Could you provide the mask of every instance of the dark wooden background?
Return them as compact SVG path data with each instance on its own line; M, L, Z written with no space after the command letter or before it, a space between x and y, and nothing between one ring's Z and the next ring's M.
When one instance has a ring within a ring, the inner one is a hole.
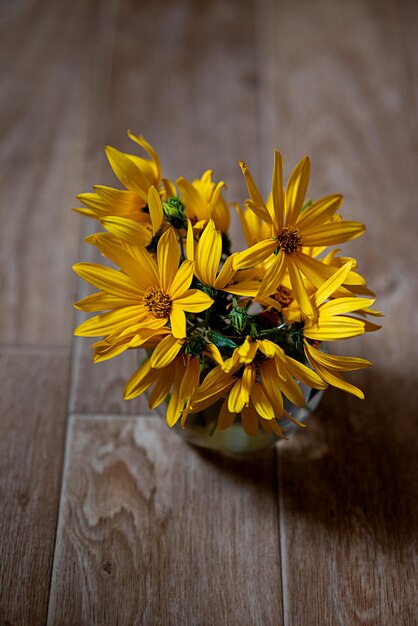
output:
M418 3L405 0L252 0L71 0L3 0L0 5L2 86L0 100L1 161L0 456L0 623L6 625L282 625L416 625L414 590L416 525L417 295L416 271ZM274 449L237 462L189 448L138 400L126 404L122 399L123 384L135 365L133 353L93 367L87 341L71 339L75 320L71 303L86 291L70 270L72 262L92 258L80 236L93 226L69 211L77 192L88 191L94 183L116 183L103 157L105 143L128 151L127 128L144 135L159 150L167 175L195 177L209 167L228 184L229 197L244 200L246 190L236 161L246 159L267 193L274 146L283 152L287 172L304 153L312 157L311 197L333 192L345 194L344 216L367 223L367 235L344 248L357 258L386 315L382 331L342 346L342 351L373 359L376 367L353 377L368 396L363 402L331 389L307 429Z

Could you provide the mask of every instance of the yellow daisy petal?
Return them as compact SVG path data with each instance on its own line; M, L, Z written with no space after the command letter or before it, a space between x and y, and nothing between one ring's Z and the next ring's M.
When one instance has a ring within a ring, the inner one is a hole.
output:
M294 359L288 356L285 357L286 362L286 366L290 374L298 380L304 384L310 387L317 389L323 389L327 387L327 384L311 369L305 365Z
M186 319L184 311L180 306L176 306L176 304L173 304L170 314L170 320L172 331L175 338L182 339L186 337Z
M304 202L310 176L310 162L308 157L304 157L298 164L293 171L287 183L285 195L285 201L286 217L285 221L286 225L294 225L298 217Z
M157 256L161 288L164 292L168 293L170 287L173 281L179 266L180 256L180 251L174 229L171 227L160 237L157 248Z
M193 278L194 265L192 261L186 260L181 264L171 285L168 292L173 300L184 296L189 289L191 283Z
M259 417L253 405L249 405L248 407L244 407L241 413L241 419L242 425L247 435L251 437L257 435L259 427Z
M164 220L163 209L160 196L156 188L153 185L148 192L148 204L152 226L153 236L160 230Z
M191 289L186 291L183 297L175 299L173 302L173 305L181 308L188 312L198 313L203 311L209 308L213 304L213 300L206 294L202 291L197 289Z
M297 219L296 226L304 237L304 229L312 229L318 227L331 218L343 202L343 196L340 194L334 194L322 198L312 203L309 207L302 211Z
M291 255L287 255L287 267L291 283L295 298L304 314L308 317L315 318L316 314L314 309L303 279L300 272L296 259L294 261Z
M275 418L274 410L260 383L256 382L253 387L251 395L251 400L257 413L263 418L269 420Z
M273 224L278 231L284 224L284 212L285 214L284 205L283 180L283 163L281 155L276 149L274 152L274 165L272 181L272 197L274 210L271 214Z
M152 369L149 359L147 359L130 378L124 390L124 399L127 400L131 399L141 394L153 384L156 376L155 370Z
M114 269L91 263L78 263L73 266L74 271L87 282L100 289L116 296L125 297L130 301L133 298L140 296L141 291L138 285L128 276Z
M176 357L184 344L183 340L176 339L173 335L167 335L155 348L150 358L151 364L153 368L163 368L169 365Z
M236 413L233 413L228 410L228 400L226 399L223 403L219 415L218 420L218 424L217 426L218 430L224 430L230 427L235 420L236 416Z
M151 240L151 234L149 230L136 221L124 217L112 216L108 216L101 219L100 222L107 231L124 240L136 245L147 246Z
M308 228L306 227L303 233L303 245L308 247L313 246L325 246L334 245L355 239L364 233L365 229L365 226L359 222L351 221L342 221L340 222L323 224L314 228Z

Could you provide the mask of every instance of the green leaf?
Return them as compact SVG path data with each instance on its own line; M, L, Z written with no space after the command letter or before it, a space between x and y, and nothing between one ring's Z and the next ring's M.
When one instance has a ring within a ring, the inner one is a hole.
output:
M210 332L208 336L211 342L215 345L221 350L222 349L230 348L234 349L238 346L232 339L225 337L220 333L214 332Z

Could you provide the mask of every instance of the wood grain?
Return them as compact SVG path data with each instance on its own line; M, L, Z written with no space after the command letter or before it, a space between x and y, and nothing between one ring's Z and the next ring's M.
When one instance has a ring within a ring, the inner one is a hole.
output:
M130 0L120 0L110 83L111 87L106 118L106 143L130 152L133 144L126 136L127 128L142 134L159 150L165 175L174 179L181 175L191 179L198 177L208 168L213 168L215 180L226 180L228 199L243 199L246 193L238 163L245 155L257 153L257 114L255 90L256 83L253 42L253 10L251 2L196 2L188 0L173 3L168 0L135 3ZM135 354L126 354L109 363L92 366L86 338L77 344L75 356L77 367L71 398L71 411L78 413L149 413L143 398L125 403L122 397L124 384L137 366ZM105 179L112 185L120 186L107 167L98 180L99 171L91 172L97 183ZM82 260L97 260L85 244L82 248ZM96 227L88 223L85 228Z
M142 624L269 625L281 624L281 593L274 460L273 450L236 460L201 452L187 445L158 418L76 416L72 420L68 444L67 466L52 583L49 624L71 625L117 624L122 625Z
M0 624L27 625L41 625L46 621L59 501L66 415L66 398L69 373L69 361L67 353L58 351L0 350L0 375L2 390L0 397L0 489L1 514L0 519Z
M373 370L359 374L354 378L367 394L365 403L335 391L327 393L315 419L288 444L280 444L278 453L281 539L283 562L284 611L286 624L414 624L414 553L412 528L416 528L417 452L414 435L416 420L417 391L415 382L417 325L413 313L418 302L413 266L417 218L409 209L415 183L414 158L417 152L413 105L398 10L394 2L323 3L281 3L274 22L277 41L276 55L270 61L276 68L277 125L284 151L296 159L304 153L311 154L313 165L312 196L341 190L345 196L344 216L367 222L368 234L343 249L355 255L379 298L377 306L385 311L384 331L335 347L340 353L362 355L377 363Z
M7 11L4 5L0 14L1 24L0 55L3 60L2 97L0 101L0 131L2 142L0 157L0 230L1 234L0 263L2 268L0 290L2 313L0 320L0 344L71 344L72 304L75 294L75 279L70 268L77 257L80 221L69 210L80 187L89 181L87 163L97 162L97 132L101 129L102 71L107 59L106 47L112 43L112 16L115 0L107 0L103 2L76 0L69 5L64 1L31 0L17 3Z

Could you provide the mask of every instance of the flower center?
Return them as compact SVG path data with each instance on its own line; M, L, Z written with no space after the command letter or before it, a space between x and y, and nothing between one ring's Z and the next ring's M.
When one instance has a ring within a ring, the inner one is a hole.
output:
M157 318L164 318L168 316L171 310L172 304L170 296L162 291L159 287L155 286L150 286L147 290L144 296L143 301L144 306L149 310L149 312Z
M281 249L282 249L285 254L292 254L300 250L302 246L302 239L297 228L290 226L284 226L280 228L277 236L277 240Z
M290 305L293 300L293 290L289 289L283 285L280 285L272 296L274 300L276 300L282 307L286 307Z

